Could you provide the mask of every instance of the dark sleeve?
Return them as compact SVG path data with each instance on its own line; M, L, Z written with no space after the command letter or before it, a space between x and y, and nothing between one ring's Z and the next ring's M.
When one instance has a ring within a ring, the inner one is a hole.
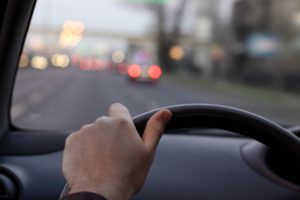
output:
M66 196L61 199L62 200L107 200L102 196L94 193L88 192L81 192L79 193L74 193Z

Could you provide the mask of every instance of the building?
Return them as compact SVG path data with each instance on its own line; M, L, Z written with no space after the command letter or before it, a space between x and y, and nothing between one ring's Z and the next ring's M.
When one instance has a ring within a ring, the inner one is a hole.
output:
M300 51L300 0L239 0L235 2L233 11L232 26L235 44L240 47L239 51L233 49L234 63L231 69L232 73L242 77L243 79L248 78L250 82L261 82L271 84L279 84L284 85L289 81L291 74L300 73L300 61L299 57ZM271 44L271 36L276 43L273 48L278 48L274 54L254 54L253 56L249 50L249 41L258 35L265 37L265 41L261 40L263 44Z

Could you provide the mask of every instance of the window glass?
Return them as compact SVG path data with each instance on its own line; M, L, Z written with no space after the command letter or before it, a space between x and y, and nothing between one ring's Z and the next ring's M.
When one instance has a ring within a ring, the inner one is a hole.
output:
M44 0L37 3L19 64L19 69L14 92L11 116L13 124L21 128L30 129L69 130L77 129L86 123L91 123L98 117L106 114L107 108L111 103L120 102L126 105L133 116L160 107L177 104L198 103L220 104L245 109L264 116L281 124L288 125L300 124L300 4L298 0L144 0L113 0L109 1L89 0Z

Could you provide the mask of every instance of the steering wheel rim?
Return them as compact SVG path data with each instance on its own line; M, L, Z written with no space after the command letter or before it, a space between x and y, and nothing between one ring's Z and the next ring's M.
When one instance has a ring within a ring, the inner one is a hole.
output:
M165 130L165 132L183 128L216 128L235 132L245 136L250 137L268 146L281 152L284 152L289 154L293 154L300 160L300 139L290 131L275 123L263 117L244 110L220 105L208 104L184 104L164 107L162 107L171 111L173 115ZM133 121L139 134L142 135L148 120L157 111L163 109L161 108L144 113L133 118ZM61 199L68 191L68 187L66 183L61 194Z
M172 112L173 116L166 128L165 131L166 132L182 128L215 128L235 132L254 139L272 148L280 149L282 151L295 154L300 160L300 139L296 136L290 130L286 129L274 122L256 114L244 110L226 106L210 104L184 104L180 105L176 105L163 108L168 109ZM161 108L137 116L132 119L140 135L142 135L144 129L149 118L156 112L161 109Z

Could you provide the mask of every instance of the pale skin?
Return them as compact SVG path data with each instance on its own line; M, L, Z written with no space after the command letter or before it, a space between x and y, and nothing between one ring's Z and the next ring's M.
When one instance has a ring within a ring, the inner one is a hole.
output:
M136 130L129 112L127 108L121 104L116 103L111 105L108 111L108 116L98 118L94 123L84 126L78 131L73 133L67 138L64 152L63 163L63 172L70 189L69 193L86 192L91 192L99 194L110 200L128 200L141 189L146 179L154 157L155 152L166 125L170 120L172 115L170 111L165 109L159 111L150 118L141 137Z

